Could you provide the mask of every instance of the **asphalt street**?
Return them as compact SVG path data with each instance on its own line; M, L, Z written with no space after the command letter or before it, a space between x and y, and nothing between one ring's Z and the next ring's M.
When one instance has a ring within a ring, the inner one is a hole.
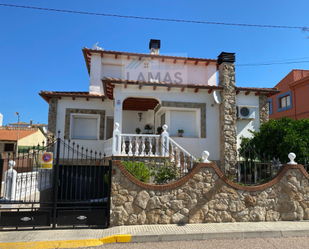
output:
M183 241L161 242L135 243L126 243L104 244L98 247L92 247L93 249L97 248L98 249L136 249L165 249L169 248L186 249L237 249L304 249L309 248L309 237L287 237L283 238L281 237L279 238L259 238L237 239L221 239L205 240Z

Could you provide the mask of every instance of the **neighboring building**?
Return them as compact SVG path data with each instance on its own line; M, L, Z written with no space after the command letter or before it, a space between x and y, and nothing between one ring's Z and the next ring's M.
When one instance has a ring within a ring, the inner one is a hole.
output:
M149 45L150 53L146 54L109 51L84 48L83 52L90 79L89 92L59 92L41 91L40 95L49 103L49 116L48 123L49 131L56 133L59 129L62 135L90 149L98 151L113 148L110 152L116 155L130 154L131 142L136 128L140 128L144 134L144 126L148 123L154 126L152 133L156 133L157 129L167 123L171 142L175 142L195 157L201 157L203 150L209 150L212 160L235 160L237 153L237 148L240 136L250 136L248 129L257 131L261 123L268 119L267 99L266 94L274 94L280 92L275 89L269 88L244 88L235 86L235 55L228 53L221 53L217 60L163 55L159 54L160 40L151 40ZM113 137L114 123L119 123L120 137L121 141L107 140ZM178 137L178 130L184 130L183 137ZM219 70L219 82L217 82L217 70ZM156 138L149 137L149 142Z
M269 104L269 117L274 119L278 119L284 117L289 117L295 120L296 119L309 118L309 70L303 70L293 69L290 73L283 78L275 87L282 91L268 98Z
M0 112L0 128L3 124L3 116Z
M43 132L46 134L48 130L48 126L46 124L42 123L40 125L39 121L37 124L33 124L33 120L30 120L30 123L22 122L9 123L9 126L12 127L18 127L19 124L19 127L29 128L33 127L37 128L41 127Z
M19 128L18 141L18 148L20 149L24 149L30 147L39 145L42 146L43 140L45 143L45 137L43 133L37 128ZM10 127L0 127L0 153L5 156L7 153L11 153L16 151L16 144L17 138L18 128Z
M9 123L8 126L17 128L19 126L21 128L29 128L30 126L30 124L25 122L21 122L17 123L19 122L15 122L13 123Z

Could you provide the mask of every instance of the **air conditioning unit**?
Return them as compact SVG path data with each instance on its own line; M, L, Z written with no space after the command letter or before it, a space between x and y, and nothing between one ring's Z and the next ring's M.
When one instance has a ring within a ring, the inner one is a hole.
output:
M247 106L237 106L237 115L238 119L255 119L255 108L257 107Z

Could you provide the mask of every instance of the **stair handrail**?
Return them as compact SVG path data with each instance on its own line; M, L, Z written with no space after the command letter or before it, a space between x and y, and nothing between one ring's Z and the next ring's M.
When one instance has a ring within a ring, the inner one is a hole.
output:
M196 159L192 154L187 151L174 140L173 140L170 136L169 141L172 143L177 147L183 152L194 159L195 161Z

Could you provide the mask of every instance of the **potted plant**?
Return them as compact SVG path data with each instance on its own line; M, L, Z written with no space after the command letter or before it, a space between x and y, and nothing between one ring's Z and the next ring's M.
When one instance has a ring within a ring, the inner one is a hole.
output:
M150 133L150 132L153 127L150 123L147 123L144 128L145 129L145 133Z
M182 135L184 132L184 130L180 129L178 129L178 137L182 137L184 135Z
M135 130L136 132L136 134L140 134L141 130L138 126Z
M157 134L161 134L163 132L163 128L160 126L161 127L157 127Z

